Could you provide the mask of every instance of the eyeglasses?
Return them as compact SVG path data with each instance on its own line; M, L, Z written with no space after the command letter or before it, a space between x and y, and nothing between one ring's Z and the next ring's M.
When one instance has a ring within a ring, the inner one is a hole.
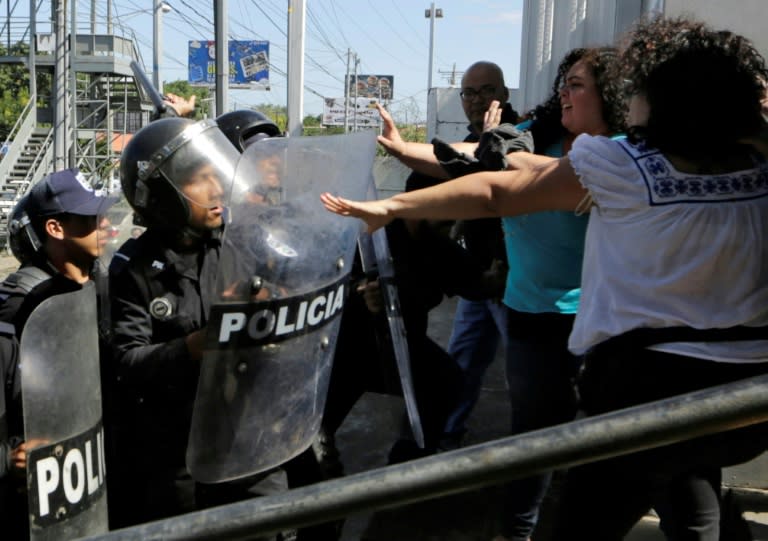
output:
M466 101L471 101L479 96L483 99L488 99L494 97L497 91L496 87L488 85L484 85L478 90L471 88L467 88L463 89L460 93L461 98Z

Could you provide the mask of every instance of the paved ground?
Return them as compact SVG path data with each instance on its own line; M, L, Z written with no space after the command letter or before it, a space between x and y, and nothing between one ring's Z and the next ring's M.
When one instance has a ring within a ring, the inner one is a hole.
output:
M4 278L6 276L18 267L18 261L14 257L4 250L0 251L0 278Z

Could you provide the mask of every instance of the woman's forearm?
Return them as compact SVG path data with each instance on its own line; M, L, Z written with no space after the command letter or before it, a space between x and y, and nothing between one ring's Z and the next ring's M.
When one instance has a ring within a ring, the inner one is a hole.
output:
M494 206L492 184L489 173L478 173L442 183L432 187L396 195L385 201L389 215L394 218L431 219L435 220L452 219L471 219L497 216Z
M586 193L578 181L567 159L557 160L547 160L532 167L524 165L522 159L518 164L520 168L514 171L484 172L469 175L428 188L399 194L385 201L388 215L393 218L417 219L470 219L519 215L546 210L574 210Z

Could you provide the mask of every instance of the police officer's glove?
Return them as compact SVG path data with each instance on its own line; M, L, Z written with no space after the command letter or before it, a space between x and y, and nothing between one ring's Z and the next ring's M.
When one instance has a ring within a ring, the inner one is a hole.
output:
M174 108L166 105L163 111L155 110L150 117L150 121L154 121L163 118L173 118L179 116Z
M252 276L250 280L239 280L232 283L222 292L222 297L230 302L253 302L269 300L286 296L287 294L286 290L272 283L267 281L256 275Z
M533 152L534 146L533 138L530 132L526 130L518 130L513 124L502 124L497 127L482 133L474 155L481 165L483 170L492 171L505 170L507 166L506 155L512 152L522 151L527 152Z
M383 312L384 308L384 301L378 278L374 280L364 280L356 287L356 291L363 296L367 309L373 314L378 314Z

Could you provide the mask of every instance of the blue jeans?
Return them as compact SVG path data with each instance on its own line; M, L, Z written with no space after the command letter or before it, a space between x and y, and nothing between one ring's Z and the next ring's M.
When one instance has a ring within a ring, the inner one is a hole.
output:
M511 434L518 434L573 420L576 413L577 403L574 381L581 361L567 350L567 342L575 316L557 313L524 313L508 309L509 337L506 352L506 368L511 407ZM507 485L507 495L503 520L503 534L512 541L525 540L530 537L538 520L539 509L551 481L551 472L513 481Z
M485 371L494 359L500 339L506 350L507 308L502 304L493 300L472 301L460 297L457 306L451 335L448 345L448 352L462 370L463 380L456 407L448 418L444 432L450 436L461 436L465 431L465 423L478 400Z

